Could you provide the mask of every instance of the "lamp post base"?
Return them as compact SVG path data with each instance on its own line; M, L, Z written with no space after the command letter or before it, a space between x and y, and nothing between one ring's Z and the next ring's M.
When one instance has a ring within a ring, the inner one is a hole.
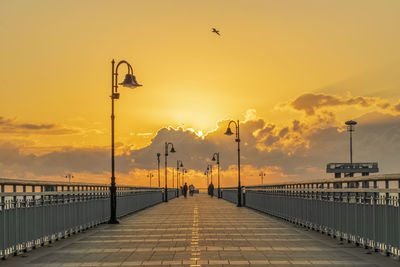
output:
M110 219L108 222L108 224L119 224L119 221L116 219Z

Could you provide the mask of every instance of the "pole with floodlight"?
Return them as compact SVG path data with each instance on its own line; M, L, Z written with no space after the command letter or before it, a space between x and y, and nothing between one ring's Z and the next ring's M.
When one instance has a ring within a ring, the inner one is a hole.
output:
M232 120L231 120L228 125L225 135L227 135L229 136L234 134L231 129L230 126L232 123L235 125L236 132L235 130L235 137L236 135L235 141L238 145L237 151L238 151L238 193L238 201L237 206L240 207L241 207L241 190L240 171L240 143L239 124L239 120L236 122Z
M116 212L116 194L115 171L115 147L114 140L115 132L114 123L115 119L114 108L114 100L119 99L120 93L118 93L118 85L121 85L125 87L134 88L141 86L143 86L137 83L136 78L133 74L133 69L131 65L125 60L120 61L115 67L115 62L116 61L112 60L112 84L111 105L111 174L110 197L110 211L111 209L109 224L115 224L119 223L117 219ZM128 71L123 82L118 84L118 68L123 64L127 65Z

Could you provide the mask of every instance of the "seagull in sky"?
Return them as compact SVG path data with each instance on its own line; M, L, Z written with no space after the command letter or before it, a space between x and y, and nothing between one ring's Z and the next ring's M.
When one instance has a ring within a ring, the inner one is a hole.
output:
M217 28L212 28L212 32L215 33L220 36L219 30L215 29Z

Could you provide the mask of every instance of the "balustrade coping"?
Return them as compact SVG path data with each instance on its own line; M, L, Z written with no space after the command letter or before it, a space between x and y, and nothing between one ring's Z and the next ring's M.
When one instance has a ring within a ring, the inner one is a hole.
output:
M382 181L400 181L400 174L396 173L397 174L380 174L367 176L351 177L333 178L305 180L297 181L293 181L278 183L265 184L261 185L245 186L245 188L258 188L276 186L299 185L323 184L332 183L332 184L337 183L359 182ZM226 189L234 189L234 187L230 187Z
M0 178L0 185L14 185L21 186L25 185L32 186L48 186L46 185L53 186L88 186L105 187L109 188L110 184L86 183L76 182L72 182L52 181L34 180L16 179L4 178ZM149 189L160 189L157 187L144 187L128 185L118 185L115 187L120 188L125 188L130 189L128 188Z

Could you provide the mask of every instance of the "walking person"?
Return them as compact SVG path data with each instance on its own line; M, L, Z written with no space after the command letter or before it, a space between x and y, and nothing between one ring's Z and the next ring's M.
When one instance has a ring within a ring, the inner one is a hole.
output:
M183 187L183 194L185 198L187 197L187 193L188 189L187 183L185 183Z
M214 187L213 183L210 183L209 187L208 188L208 193L212 198L214 194Z

